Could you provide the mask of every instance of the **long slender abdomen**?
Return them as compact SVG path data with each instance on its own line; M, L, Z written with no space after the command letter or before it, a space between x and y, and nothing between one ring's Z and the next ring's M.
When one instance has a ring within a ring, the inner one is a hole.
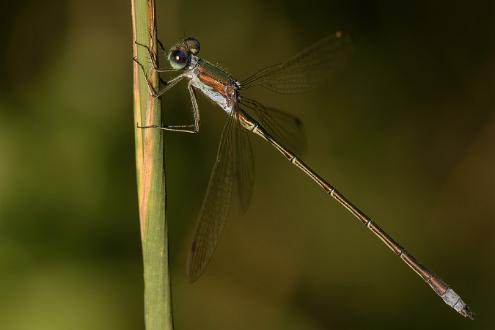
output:
M456 292L452 289L440 278L421 264L389 235L374 222L363 212L355 206L343 195L339 192L329 183L315 172L286 148L277 142L273 137L251 118L247 115L239 113L238 117L240 124L249 131L251 131L270 143L274 147L288 160L308 176L341 205L357 218L362 223L406 264L420 276L446 304L463 316L474 320L474 314L467 305Z

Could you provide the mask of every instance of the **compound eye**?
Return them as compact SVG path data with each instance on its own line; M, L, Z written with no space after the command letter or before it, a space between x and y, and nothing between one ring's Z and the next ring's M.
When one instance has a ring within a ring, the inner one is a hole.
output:
M196 38L192 37L185 38L183 42L192 54L196 55L199 53L200 49L200 44L198 40Z
M188 63L189 57L188 55L185 51L178 49L171 51L169 55L169 61L172 67L173 68L179 70L179 69L183 69Z

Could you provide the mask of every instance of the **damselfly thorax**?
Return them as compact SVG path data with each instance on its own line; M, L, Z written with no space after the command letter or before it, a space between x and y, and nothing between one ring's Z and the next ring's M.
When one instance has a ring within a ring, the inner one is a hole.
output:
M220 68L202 59L197 59L195 67L190 72L189 79L191 79L192 86L196 88L209 98L216 103L229 114L231 114L240 97L239 90L240 85L238 81L233 78L226 72Z

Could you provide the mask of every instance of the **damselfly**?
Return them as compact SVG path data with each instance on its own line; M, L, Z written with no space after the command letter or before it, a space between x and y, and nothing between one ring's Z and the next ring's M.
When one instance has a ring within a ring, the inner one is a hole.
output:
M216 159L200 214L190 253L188 268L189 277L193 281L197 280L204 271L214 251L226 219L231 199L236 185L241 209L246 210L250 201L254 179L254 159L249 137L249 131L264 139L353 215L424 280L445 303L464 316L473 319L474 315L460 297L442 280L418 262L372 220L299 158L300 152L304 144L304 136L301 121L293 115L265 106L254 100L241 96L242 91L256 86L260 86L277 93L293 93L307 91L317 86L333 71L341 66L349 47L349 37L342 32L338 32L321 40L285 62L264 68L245 80L239 82L221 68L199 57L200 43L196 38L187 38L171 47L168 53L168 60L172 69L160 69L157 64L156 55L148 49L155 72L175 71L180 72L178 76L166 82L164 89L156 90L148 78L142 64L135 59L145 75L151 95L158 98L183 79L189 79L188 88L192 104L193 124L189 125L164 126L160 125L144 125L138 127L195 133L199 132L199 114L195 91L199 91L218 105L226 112L228 119L223 129Z

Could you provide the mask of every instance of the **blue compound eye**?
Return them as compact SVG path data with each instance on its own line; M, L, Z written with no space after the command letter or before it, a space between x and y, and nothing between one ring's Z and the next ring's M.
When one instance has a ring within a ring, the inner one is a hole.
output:
M177 70L182 69L188 64L189 58L188 54L182 50L178 49L171 51L169 57L169 61L172 67L172 68L177 69Z

